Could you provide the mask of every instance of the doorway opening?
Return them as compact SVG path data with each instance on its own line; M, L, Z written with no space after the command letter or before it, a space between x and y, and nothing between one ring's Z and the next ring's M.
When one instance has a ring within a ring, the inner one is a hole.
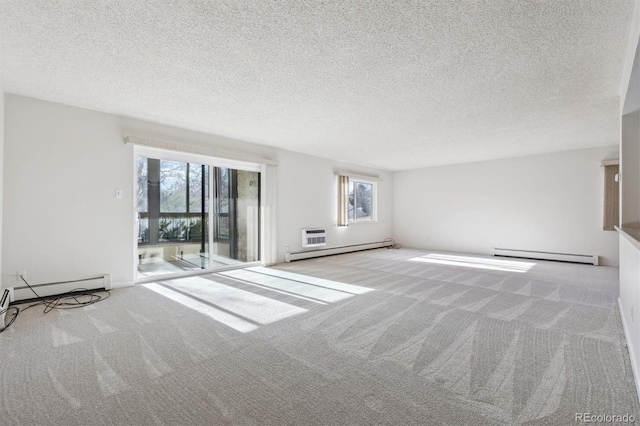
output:
M216 163L212 158L210 164L198 156L192 158L176 153L157 153L138 150L136 154L136 217L137 237L136 266L138 279L172 274L202 272L260 261L260 202L261 174L259 170L246 170Z

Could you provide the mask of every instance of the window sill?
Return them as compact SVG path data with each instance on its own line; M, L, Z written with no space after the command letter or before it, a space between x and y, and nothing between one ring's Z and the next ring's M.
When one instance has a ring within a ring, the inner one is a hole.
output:
M628 224L621 227L615 226L615 228L619 233L621 235L625 237L636 249L640 250L640 224Z

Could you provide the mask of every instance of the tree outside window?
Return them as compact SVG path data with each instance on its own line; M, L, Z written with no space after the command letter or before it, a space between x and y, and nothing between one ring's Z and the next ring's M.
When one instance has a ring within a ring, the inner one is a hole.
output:
M375 183L357 181L359 180L349 180L349 220L353 222L364 221L373 221L375 218L375 214L374 210L375 206L374 199L375 187Z

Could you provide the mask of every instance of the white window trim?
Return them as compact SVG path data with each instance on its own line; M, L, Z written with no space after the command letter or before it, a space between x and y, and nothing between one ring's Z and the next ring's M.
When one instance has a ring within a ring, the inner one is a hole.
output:
M177 161L188 163L195 163L204 164L209 166L229 168L239 170L258 172L262 170L261 164L245 162L223 158L185 152L181 152L143 146L135 145L134 150L136 156L140 156L162 160Z
M338 176L339 175L347 176L351 179L360 181L368 183L376 183L381 182L384 180L378 176L354 173L346 171L340 170L334 170L334 175Z
M155 149L162 151L171 151L198 156L214 158L218 161L226 162L227 161L231 164L263 164L277 166L278 162L270 159L255 157L238 153L222 151L217 148L210 146L205 146L179 142L158 140L136 136L125 135L124 140L125 144L131 144L138 147L145 147ZM229 168L239 168L229 166Z
M357 219L354 210L354 219L349 218L349 225L364 224L372 224L377 223L378 219L377 190L378 184L381 180L376 178L359 176L349 175L349 180L354 182L354 191L355 189L355 183L364 183L372 185L372 195L373 213L371 217L363 219Z
M277 176L276 172L277 164L260 164L184 152L156 148L133 144L132 169L132 194L137 194L137 158L141 156L167 160L197 163L215 167L224 167L247 171L257 171L261 173L261 193L260 252L260 260L228 267L211 267L203 270L191 271L184 271L173 274L162 275L160 279L169 279L203 274L230 269L239 269L251 266L269 266L277 263L277 217L275 213L277 209ZM132 220L131 239L133 247L133 253L137 253L138 248L137 237L138 230L136 217L137 207L137 197L132 196L133 211ZM159 280L158 276L138 277L136 255L131 258L135 284ZM213 212L213 197L209 197L209 211ZM212 225L209 229L209 241L213 241L213 228ZM212 188L213 178L211 173L208 187ZM210 257L214 245L210 244Z

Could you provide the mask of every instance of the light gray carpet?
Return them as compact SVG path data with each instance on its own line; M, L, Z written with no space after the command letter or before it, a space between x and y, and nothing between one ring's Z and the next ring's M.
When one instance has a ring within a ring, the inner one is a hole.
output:
M74 425L151 424L216 425L236 424L313 425L414 424L418 425L503 424L560 425L575 424L575 412L640 415L632 374L617 309L617 269L547 262L486 259L469 259L446 254L433 256L424 251L383 249L281 265L275 270L212 275L114 291L110 299L87 308L43 314L41 310L28 310L4 333L0 334L0 425L62 424ZM330 280L280 275L282 271ZM189 301L190 308L175 300Z

